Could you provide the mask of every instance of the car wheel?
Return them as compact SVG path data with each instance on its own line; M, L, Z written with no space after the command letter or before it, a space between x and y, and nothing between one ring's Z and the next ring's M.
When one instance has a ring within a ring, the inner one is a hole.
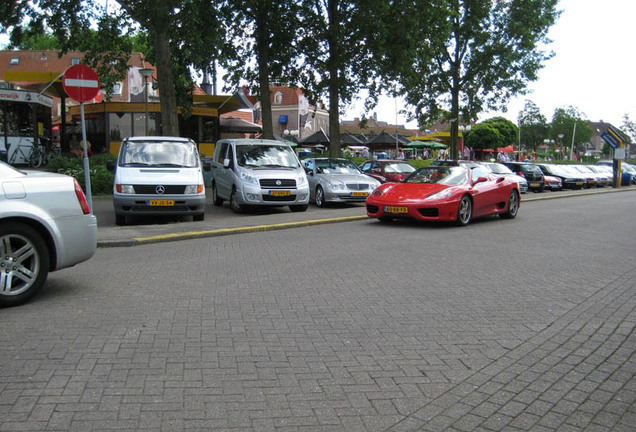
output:
M205 217L205 213L200 213L202 214L197 214L193 215L193 221L204 221Z
M115 216L115 224L118 226L122 226L126 224L126 219L125 215L121 215L117 214Z
M308 205L291 205L289 207L292 212L303 212L307 210L308 209Z
M512 191L509 197L508 204L508 208L506 212L500 214L500 217L506 219L511 219L515 218L518 212L519 208L519 204L520 202L519 197L516 191Z
M243 213L244 209L244 206L239 203L237 199L237 193L236 188L233 187L230 197L230 207L233 212L238 214Z
M217 188L215 183L213 183L212 188L212 193L213 205L216 206L221 206L223 203L223 199L218 196L218 193Z
M322 208L326 206L325 200L324 191L321 186L316 187L315 196L315 202L317 206Z
M25 302L38 292L42 287L48 275L50 263L50 255L45 242L41 235L34 229L21 223L10 222L4 223L0 231L0 307L14 306Z
M458 226L464 226L469 224L472 216L472 202L469 196L464 195L460 201L458 211L457 218L456 222Z

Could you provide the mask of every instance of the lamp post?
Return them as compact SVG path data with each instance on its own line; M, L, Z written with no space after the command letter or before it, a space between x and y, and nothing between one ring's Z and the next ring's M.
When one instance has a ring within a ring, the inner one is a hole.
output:
M562 150L563 144L563 142L564 134L558 134L558 136L559 142L558 140L559 147L561 151L562 152L560 152L562 159L565 154L566 153Z
M140 74L144 79L144 89L145 111L145 135L148 136L148 114L149 116L148 109L148 88L147 81L149 77L151 77L154 72L154 70L150 68L142 68L138 70Z

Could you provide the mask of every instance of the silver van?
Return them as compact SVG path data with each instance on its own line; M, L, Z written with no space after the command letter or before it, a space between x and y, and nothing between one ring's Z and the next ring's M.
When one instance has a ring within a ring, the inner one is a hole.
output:
M289 206L291 211L304 211L308 209L309 193L307 177L293 149L286 143L273 140L247 139L223 139L216 143L214 159L212 163L212 192L214 205L221 206L226 199L235 213L242 213L246 206L256 205L275 206Z
M124 139L121 145L116 164L108 163L108 168L114 172L113 201L117 225L125 225L127 215L192 215L194 221L204 221L206 198L202 171L211 169L209 164L204 167L201 161L196 144L190 139L177 137L149 136L147 137L132 137Z

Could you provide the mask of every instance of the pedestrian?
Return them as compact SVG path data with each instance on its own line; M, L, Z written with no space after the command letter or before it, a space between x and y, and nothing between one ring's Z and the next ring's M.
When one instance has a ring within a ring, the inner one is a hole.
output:
M83 150L81 147L76 134L72 134L71 138L69 141L69 151L73 156L78 157L83 157Z

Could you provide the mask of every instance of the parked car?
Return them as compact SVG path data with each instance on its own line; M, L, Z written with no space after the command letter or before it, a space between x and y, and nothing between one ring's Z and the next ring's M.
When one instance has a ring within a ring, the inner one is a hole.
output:
M317 206L323 207L329 202L364 202L370 193L380 185L379 181L362 173L358 167L349 160L341 158L311 158L303 161L309 184L310 198Z
M585 179L585 183L584 188L589 188L597 186L597 175L593 171L585 169L581 166L577 165L564 165L563 168L568 171L576 175L581 175Z
M309 189L307 177L293 149L282 141L254 139L224 139L217 142L212 167L212 186L213 202L215 206L221 206L225 200L229 200L230 208L236 213L242 213L246 206L289 206L291 211L307 211L309 199Z
M528 184L527 180L523 177L516 174L505 165L501 163L495 162L483 162L482 165L489 169L495 176L505 176L509 177L514 180L518 183L520 192L523 194L527 193L528 189Z
M416 168L407 162L396 160L370 160L362 163L359 168L364 173L374 178L382 183L391 182L400 182L410 174L416 170Z
M543 172L536 164L524 162L504 162L505 165L518 175L523 176L528 182L529 191L540 192L544 190L545 186L545 181Z
M596 178L597 184L596 182L597 187L603 187L611 185L612 182L612 178L607 172L602 170L599 166L593 165L581 165L580 167L584 169L588 170L592 172L596 175L597 179Z
M33 297L43 286L49 273L69 267L87 260L95 253L97 242L97 221L95 216L91 214L85 195L78 183L73 177L59 174L30 171L20 171L0 161L0 215L0 307L20 305Z
M636 184L636 179L634 175L630 172L629 168L626 168L622 162L621 167L621 186L628 186L632 184ZM612 185L614 180L614 171L613 166L602 164L600 165L594 165L601 169L606 170L609 175L611 176L612 180Z
M564 165L550 164L546 164L542 163L540 164L536 164L545 174L557 177L561 179L563 189L570 189L577 190L583 188L585 184L585 179L580 174L575 174L564 169Z
M561 179L555 176L550 175L546 175L544 174L545 185L545 189L547 190L554 191L559 191L563 189L563 185Z
M515 218L520 207L520 194L517 182L507 177L493 176L485 167L445 166L440 167L430 166L418 170L399 183L387 183L380 186L366 199L367 216L386 222L396 218L405 218L423 221L452 221L461 226L466 225L474 218L491 215L498 215L503 218Z
M196 144L191 140L186 138L162 136L126 137L121 145L116 164L108 163L107 168L114 171L113 200L116 225L125 225L127 216L140 215L191 215L194 221L204 221L206 200L203 175L203 170L211 170L210 164L202 164Z

